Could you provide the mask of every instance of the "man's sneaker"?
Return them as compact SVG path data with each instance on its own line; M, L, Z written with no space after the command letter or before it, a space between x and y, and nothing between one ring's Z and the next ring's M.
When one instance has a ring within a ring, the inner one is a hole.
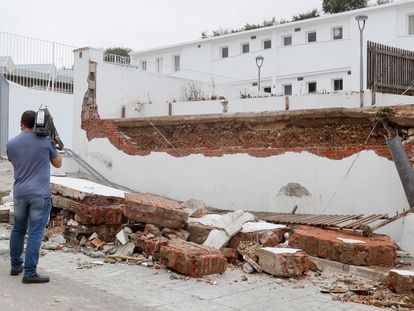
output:
M46 283L50 281L50 280L48 276L41 276L38 274L37 274L33 276L24 276L22 280L22 282L26 284L31 283Z
M19 267L21 268L11 268L10 273L10 275L15 276L19 275L23 270L23 267Z

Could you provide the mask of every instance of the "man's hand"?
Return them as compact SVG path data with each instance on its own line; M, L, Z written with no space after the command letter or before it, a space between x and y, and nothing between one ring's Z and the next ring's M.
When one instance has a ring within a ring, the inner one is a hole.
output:
M50 161L52 165L56 168L60 168L62 164L62 158L60 154L58 154L58 156L53 159L50 160L52 161Z

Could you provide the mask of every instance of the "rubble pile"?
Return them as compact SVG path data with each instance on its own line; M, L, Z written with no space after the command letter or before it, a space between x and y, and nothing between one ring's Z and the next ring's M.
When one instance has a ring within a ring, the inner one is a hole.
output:
M240 268L247 274L264 272L279 278L294 279L308 278L321 287L321 291L332 294L334 299L385 306L381 295L386 295L389 306L404 307L412 305L413 301L405 297L414 297L414 271L392 270L384 281L373 284L356 284L354 279L338 278L328 284L322 276L324 268L320 266L313 256L355 266L370 266L397 267L397 247L387 236L364 237L355 233L304 226L289 226L259 221L253 214L239 210L222 214L209 214L204 202L192 200L183 203L150 194L128 193L86 181L67 178L52 178L52 194L53 212L42 248L46 250L61 250L84 253L92 258L102 258L107 263L123 262L158 270L164 267L173 270L186 277L200 278L225 272L228 266ZM0 222L10 222L13 212L12 194L2 198L0 209ZM79 269L88 269L104 263L97 261L92 263L79 263Z

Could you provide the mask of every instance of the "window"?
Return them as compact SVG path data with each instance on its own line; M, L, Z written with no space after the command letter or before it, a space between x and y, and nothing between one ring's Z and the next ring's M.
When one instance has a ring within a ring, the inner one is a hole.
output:
M335 91L339 91L343 90L343 79L334 79L333 82L333 90Z
M296 32L300 32L301 30L301 28L295 28L294 31Z
M146 71L147 69L147 61L141 61L140 64L141 70Z
M292 45L292 36L291 35L283 37L283 46L288 46Z
M332 29L332 34L333 40L338 40L343 39L343 27L335 27L333 28Z
M174 72L176 72L180 70L180 55L175 55L173 56Z
M255 34L254 36L251 36L251 40L255 40L256 38Z
M271 49L272 47L272 41L270 40L264 40L263 43L263 48L266 49Z
M289 96L292 95L292 86L291 84L287 84L283 86L283 93L285 96Z
M263 89L264 93L271 93L271 87L264 87Z
M241 45L242 53L242 54L249 53L249 43L246 43Z
M312 32L307 33L307 42L309 43L318 41L317 40L317 33L314 31Z
M229 48L227 47L221 47L221 58L227 58L229 55Z
M163 70L163 59L161 58L156 58L156 69L158 73L161 73Z
M317 91L317 82L308 82L307 84L308 88L308 92L309 94L316 93Z
M408 17L408 34L410 35L414 35L414 15L412 15Z

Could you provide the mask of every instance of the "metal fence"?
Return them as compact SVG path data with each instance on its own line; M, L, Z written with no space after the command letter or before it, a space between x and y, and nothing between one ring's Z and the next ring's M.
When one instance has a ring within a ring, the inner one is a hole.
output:
M129 66L131 65L129 56L122 56L114 54L106 53L105 51L103 58L104 62L117 64L120 65L124 65Z
M73 81L74 73L73 68L74 60L73 51L76 47L54 42L38 39L2 32L0 32L0 74L3 74L8 80L30 88L67 93L73 93Z
M375 93L377 92L402 95L409 95L414 96L414 51L405 50L368 41L367 70L367 88L372 90L373 98L373 104L375 104Z

